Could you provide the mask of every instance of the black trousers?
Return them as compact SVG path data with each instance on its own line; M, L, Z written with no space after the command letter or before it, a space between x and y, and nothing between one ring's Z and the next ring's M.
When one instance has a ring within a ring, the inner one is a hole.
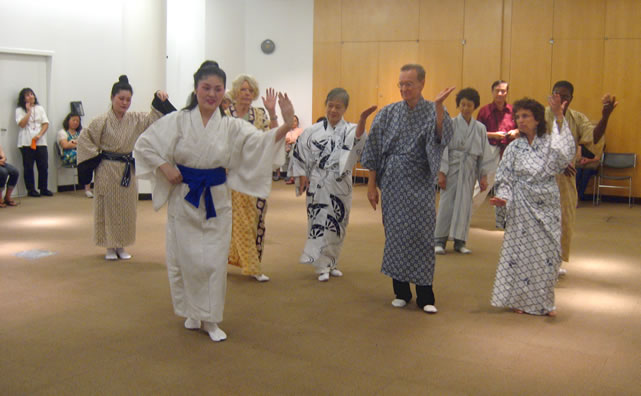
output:
M38 188L42 191L48 190L48 155L47 146L37 146L35 151L30 148L30 147L24 146L19 148L22 154L23 166L23 171L25 186L28 191L32 191L35 190L33 166L35 161L38 171Z
M426 305L435 305L435 300L432 285L416 285L417 305L422 309ZM408 302L412 299L412 294L410 288L409 282L403 282L393 279L393 287L396 298L401 299Z

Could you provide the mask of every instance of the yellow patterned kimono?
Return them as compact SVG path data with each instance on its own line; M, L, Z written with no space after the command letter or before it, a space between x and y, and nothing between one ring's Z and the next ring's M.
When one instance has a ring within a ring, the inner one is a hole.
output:
M578 196L575 176L568 176L563 173L556 175L556 178L560 193L562 229L561 240L561 257L563 261L569 261L571 240L573 233L576 215L576 209L578 201ZM584 145L589 146L593 145L593 132L595 125L583 114L577 111L571 109L567 109L565 116L573 136L577 150L577 154L571 162L575 163L578 155L580 154L580 145ZM548 106L545 113L548 133L552 131L554 116ZM605 139L603 138L595 145L602 145Z
M95 170L94 183L94 241L96 245L109 248L125 247L134 243L136 230L136 205L138 197L134 166L131 170L131 178L128 188L120 185L126 163L107 160L102 160L100 164ZM112 109L93 120L80 136L78 147L78 163L96 157L101 151L106 151L124 154L131 153L134 147L135 142L145 129L162 116L160 112L154 109L150 113L134 112L127 112L121 120L117 118Z
M261 261L264 244L265 230L265 217L267 209L267 203L265 199L255 197L232 190L232 236L228 260L229 264L240 267L243 275L262 275ZM264 109L251 107L243 118L262 131L268 131L270 122ZM228 115L239 118L233 104L227 111Z

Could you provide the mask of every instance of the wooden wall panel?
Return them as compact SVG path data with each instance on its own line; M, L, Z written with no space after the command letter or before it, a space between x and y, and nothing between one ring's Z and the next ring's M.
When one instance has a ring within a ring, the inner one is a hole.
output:
M341 0L314 0L314 42L337 42L341 41Z
M562 39L603 39L605 32L605 11L606 9L605 0L555 0L554 5L554 31L553 36L555 40Z
M378 43L368 43L343 43L341 55L342 62L341 75L341 86L347 90L350 96L350 103L344 117L348 122L357 122L363 109L377 103L378 81Z
M417 40L419 28L419 5L418 0L396 0L392 1L384 0L342 0L342 41L394 41Z
M534 2L525 0L515 0L512 4L512 12L510 82L511 102L526 96L531 97L539 101L544 101L550 89L551 53L551 45L549 41L552 35L553 0L543 0Z
M378 63L379 67L378 84L378 103L379 109L388 104L401 100L400 92L397 86L401 67L405 64L412 63L418 63L418 42L390 42L380 43L379 48L379 56Z
M337 42L320 43L316 42L314 46L313 81L312 113L313 119L304 121L304 125L308 125L320 117L325 115L325 109L324 102L328 92L341 84L341 44Z
M502 55L501 64L501 80L510 81L511 45L512 12L512 0L504 0L503 8L502 27L502 50L501 57Z
M438 0L420 0L419 40L463 40L463 31L465 0L450 0L446 1Z
M501 21L503 14L503 0L465 0L465 25L464 29L465 43L463 50L462 84L460 88L472 87L478 90L481 95L481 103L488 103L492 98L485 87L490 87L492 82L500 78L501 66L501 47L502 23L488 23L488 21Z
M604 40L555 40L552 50L552 62L551 83L561 80L568 80L574 85L575 91L571 107L585 114L592 120L598 121L601 116L601 103L600 99L603 95L603 73L604 51Z
M606 11L605 34L607 38L628 38L641 39L641 1L637 0L606 0Z
M423 93L424 98L428 100L433 100L438 93L444 89L451 86L461 87L461 76L463 49L460 41L456 40L454 41L421 41L419 44L419 62L426 70L426 81ZM451 94L445 102L450 115L456 115L455 95Z
M639 111L639 103L641 103L641 72L641 39L607 40L605 44L604 78L603 83L604 91L615 94L619 104L610 117L606 134L606 152L636 152L638 157L633 182L633 196L641 197L641 142L639 138L638 125L641 125L641 111ZM621 191L620 195L625 195L625 191Z

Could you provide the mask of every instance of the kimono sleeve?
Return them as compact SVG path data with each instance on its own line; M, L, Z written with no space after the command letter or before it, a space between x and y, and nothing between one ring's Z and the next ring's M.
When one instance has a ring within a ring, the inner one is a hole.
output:
M107 120L107 115L105 114L93 120L82 132L79 136L77 150L77 160L79 164L96 157L100 154L100 148L101 138L104 131Z
M361 164L364 168L381 173L382 161L383 137L383 132L386 123L385 121L388 111L387 107L377 114L372 123L361 157Z
M441 165L441 157L442 159L444 149L446 150L452 138L454 129L453 122L447 111L445 109L444 111L441 135L440 139L438 138L436 130L436 117L435 104L430 103L433 115L430 120L432 125L428 128L425 141L426 145L425 150L430 171L433 177L436 178Z
M339 160L340 167L339 174L343 177L348 172L352 170L360 158L367 139L367 135L365 132L358 140L355 135L357 126L356 124L349 124L345 139L341 148L341 154Z
M151 110L149 113L139 112L133 112L133 114L136 126L136 131L140 133L144 132L152 124L163 116L163 113L151 106Z
M138 178L150 180L152 187L152 201L154 209L159 210L167 201L174 186L167 180L163 173L159 171L158 167L164 163L168 163L175 166L174 151L178 140L180 127L179 124L180 120L179 113L174 113L154 123L142 133L136 142L133 151L136 162L136 174Z
M310 161L311 155L309 142L314 126L311 126L304 131L297 139L293 148L291 163L292 171L294 177L304 176L309 177L309 170L311 166Z
M512 197L513 185L515 181L514 164L516 156L516 142L511 143L513 144L508 145L501 160L497 170L495 186L498 186L496 193L496 197L500 198L507 201L509 206L512 203Z
M559 130L558 123L554 122L552 132L550 135L550 139L548 155L546 163L546 173L554 175L563 172L571 161L572 162L576 152L576 147L573 136L569 128L568 121L564 118L561 130Z
M482 154L478 157L478 161L477 165L478 173L479 178L488 175L496 170L496 163L494 159L494 155L491 149L487 135L487 131L485 125L477 121L477 127L479 131L480 129L479 135L481 142Z
M578 144L592 144L594 137L593 133L595 126L585 115L579 112L574 113L575 118L576 126L578 137Z
M447 174L449 170L449 147L446 147L443 152L441 159L441 161L439 171L447 175Z
M232 189L259 198L267 198L271 190L272 181L271 179L273 166L284 157L285 138L275 142L276 128L263 132L244 120L225 117L228 124L228 143L231 151L227 177L228 186Z

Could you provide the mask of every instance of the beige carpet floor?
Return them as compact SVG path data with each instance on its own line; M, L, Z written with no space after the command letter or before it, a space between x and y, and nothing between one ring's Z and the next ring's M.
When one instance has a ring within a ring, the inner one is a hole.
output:
M474 216L468 246L474 253L466 257L450 251L437 259L435 290L439 314L429 316L412 304L400 310L389 305L393 297L390 279L379 273L384 240L380 212L369 209L363 184L355 188L354 205L340 266L346 276L319 284L311 268L297 263L306 235L304 200L295 198L291 187L277 181L269 202L264 270L273 280L262 284L240 275L238 268L230 268L223 328L230 338L222 343L212 343L205 333L184 330L182 319L173 314L164 260L165 211L154 212L149 201L139 202L137 241L131 249L132 261L105 262L103 250L92 245L92 202L80 192L57 193L53 198L23 198L19 207L0 209L0 395L250 395L396 395L401 394L584 395L641 394L641 207L606 202L596 208L586 203L579 208L569 272L556 288L557 318L520 315L491 307L489 301L503 233L493 228L493 212L486 202ZM17 253L37 249L56 253L39 259L18 258Z

